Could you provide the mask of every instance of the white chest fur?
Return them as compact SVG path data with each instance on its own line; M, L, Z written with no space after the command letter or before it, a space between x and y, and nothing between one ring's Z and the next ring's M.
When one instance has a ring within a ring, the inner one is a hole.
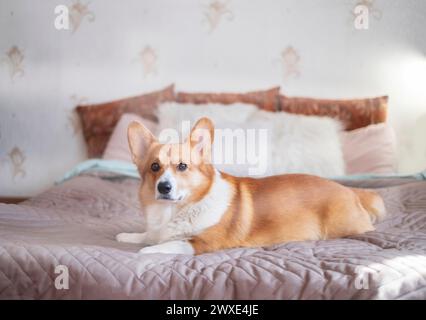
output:
M172 204L157 204L144 207L147 225L147 233L146 242L150 244L156 244L172 240L183 240L200 233L204 230L218 223L226 211L230 203L233 191L231 185L221 177L219 172L217 172L212 185L207 195L198 202L190 204L179 210Z

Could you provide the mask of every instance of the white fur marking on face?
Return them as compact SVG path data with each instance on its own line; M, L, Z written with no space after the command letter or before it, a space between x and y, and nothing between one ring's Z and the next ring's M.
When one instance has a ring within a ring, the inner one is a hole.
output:
M177 240L179 241L170 241L162 243L157 245L149 246L144 248L139 251L140 254L161 253L166 254L185 254L192 255L194 254L194 250L191 244L187 241Z

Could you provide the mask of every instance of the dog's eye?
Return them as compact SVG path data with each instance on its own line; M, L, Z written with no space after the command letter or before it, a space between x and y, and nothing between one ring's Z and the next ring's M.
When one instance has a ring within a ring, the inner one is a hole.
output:
M151 169L153 172L156 172L160 170L160 165L158 163L154 162L153 164L152 162Z
M179 163L178 167L177 167L179 171L185 171L187 169L187 165L184 163Z

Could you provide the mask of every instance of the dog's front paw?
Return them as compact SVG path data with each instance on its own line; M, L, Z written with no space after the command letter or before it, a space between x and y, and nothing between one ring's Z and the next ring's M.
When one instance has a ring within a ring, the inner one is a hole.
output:
M145 247L140 250L139 249L139 254L146 254L159 253L163 253L165 252L161 252L161 248L157 248L159 247L156 245L152 245L154 246L149 246Z
M116 236L116 240L119 242L131 243L135 243L139 244L144 242L146 235L145 233L121 233L117 235Z
M140 250L139 253L142 254L163 253L164 254L190 254L190 255L194 254L194 250L191 244L190 244L186 241L182 241L178 240L176 241L172 241L166 242L156 245L145 247Z

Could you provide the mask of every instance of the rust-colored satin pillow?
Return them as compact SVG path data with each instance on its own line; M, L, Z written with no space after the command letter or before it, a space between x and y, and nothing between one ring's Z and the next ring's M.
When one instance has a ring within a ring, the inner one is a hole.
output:
M89 157L101 157L116 124L124 113L133 113L151 120L157 122L158 120L155 115L155 110L158 105L163 102L174 101L174 85L170 85L162 90L128 98L118 100L110 102L93 105L81 105L76 107L82 123L83 132L87 145Z
M279 106L280 110L291 113L307 115L327 116L336 118L341 120L345 126L346 131L352 130L374 124L386 122L387 112L388 96L361 99L341 100L316 99L310 98L289 97L281 95L279 97Z
M189 103L196 104L215 103L226 104L241 103L245 103L257 105L261 109L269 111L275 111L277 110L280 87L276 87L268 90L247 92L248 93L196 93L178 92L176 97L176 101L180 103Z

